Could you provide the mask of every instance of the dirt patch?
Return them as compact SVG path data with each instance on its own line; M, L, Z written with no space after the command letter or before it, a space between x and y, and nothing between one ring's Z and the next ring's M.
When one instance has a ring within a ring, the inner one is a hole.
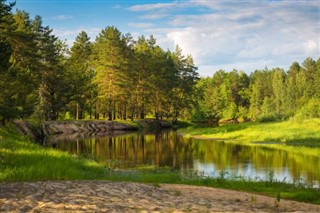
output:
M24 183L0 183L0 212L222 212L276 212L320 212L320 205L315 205L285 200L281 200L278 207L275 207L275 198L247 193L213 188L182 185L163 184L159 185L150 185L137 183L133 183L102 181L45 181L47 182Z

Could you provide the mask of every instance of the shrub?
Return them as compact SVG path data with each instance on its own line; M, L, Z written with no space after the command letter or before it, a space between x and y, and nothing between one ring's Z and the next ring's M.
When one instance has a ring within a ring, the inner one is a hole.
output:
M314 99L310 99L307 104L298 110L295 114L292 119L293 120L296 122L301 123L304 119L313 118L320 118L320 99L312 98Z
M271 113L267 114L263 114L259 116L258 115L257 121L261 123L272 122L277 121L281 121L282 118L280 114L276 113Z

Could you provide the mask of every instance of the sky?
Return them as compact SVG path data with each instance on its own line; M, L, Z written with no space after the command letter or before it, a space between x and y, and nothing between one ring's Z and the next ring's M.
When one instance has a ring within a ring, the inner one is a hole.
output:
M136 1L130 0L17 0L16 8L27 11L32 18L36 15L42 16L44 26L48 26L52 29L54 34L72 46L76 36L82 31L86 31L93 41L102 29L108 26L116 26L123 34L130 33L136 39L142 35L148 36L152 35L157 39L157 44L165 50L173 50L177 44L181 47L185 55L191 54L201 76L212 76L214 72L221 69L228 71L235 69L249 73L257 69L273 68L278 67L288 70L292 62L296 61L301 64L308 56L316 60L320 57L320 0L248 0L244 1L228 0L186 0L166 1L142 0Z

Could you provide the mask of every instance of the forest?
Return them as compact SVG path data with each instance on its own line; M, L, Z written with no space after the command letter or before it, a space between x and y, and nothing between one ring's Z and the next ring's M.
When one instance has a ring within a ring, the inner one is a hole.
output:
M15 4L5 0L0 0L0 188L5 189L0 201L0 212L53 211L93 211L156 211L167 212L176 211L266 211L270 212L303 211L317 212L320 201L320 147L320 55L316 58L308 57L290 62L288 68L270 67L254 70L211 70L211 77L200 76L196 62L191 55L186 55L179 45L166 50L161 47L153 35L134 37L129 33L123 33L115 26L107 26L93 39L86 31L79 32L72 44L60 39L40 16L31 17L30 12L17 9ZM230 199L221 191L204 191L206 187L230 189ZM174 7L176 1L152 4L158 10L159 6ZM149 2L139 2L140 9L150 7ZM64 7L71 2L64 1L59 5ZM265 9L266 1L258 7ZM268 2L269 12L274 4ZM230 16L223 8L223 16ZM114 192L110 193L110 186L115 187ZM289 5L279 1L281 7ZM213 199L207 193L218 196ZM191 199L187 205L183 199ZM222 204L216 210L214 204ZM86 5L91 5L92 1L86 1ZM186 209L180 209L183 202ZM147 189L139 192L140 187Z
M156 40L152 35L148 37L140 36L135 40L130 33L124 34L112 25L101 30L93 42L84 31L79 33L71 47L54 35L50 27L44 25L40 16L30 18L29 12L17 10L12 12L14 5L1 0L0 6L0 119L3 123L18 118L24 119L29 118L41 120L74 119L142 119L148 117L153 117L157 119L170 119L175 122L180 118L201 122L217 122L222 119L235 121L268 120L286 119L293 116L305 118L310 117L320 117L320 59L306 58L301 64L294 61L288 70L277 68L257 70L249 74L235 69L231 71L220 70L213 73L213 77L200 77L191 55L184 56L181 48L177 45L174 51L164 50L156 44Z

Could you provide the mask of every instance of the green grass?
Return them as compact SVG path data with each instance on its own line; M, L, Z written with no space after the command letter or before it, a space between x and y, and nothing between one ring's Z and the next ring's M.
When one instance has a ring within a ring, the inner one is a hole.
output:
M22 181L55 180L70 180L93 179L100 179L104 177L105 173L105 168L97 163L96 162L83 159L72 156L67 153L49 148L45 148L32 142L26 138L17 134L16 130L12 128L0 129L0 182L9 181Z
M94 180L99 179L115 181L123 181L149 183L157 187L161 183L167 183L184 184L223 188L251 192L277 197L281 192L281 198L285 198L312 203L320 204L320 190L309 188L302 184L289 184L272 180L264 181L249 180L239 177L227 177L223 172L216 177L204 177L195 173L187 173L167 168L146 167L134 170L116 170L107 168L93 161L69 155L68 153L41 146L33 143L26 138L18 134L13 127L5 128L0 128L0 182L52 180Z
M178 131L186 136L186 137L199 136L206 138L215 138L237 140L240 142L275 142L291 144L316 145L320 145L320 119L308 119L298 123L291 120L282 122L260 123L256 122L236 124L229 124L223 125L219 127L212 127L198 128L194 126L184 129Z
M300 122L296 122L292 120L279 122L261 123L255 122L235 124L228 124L217 127L202 127L192 126L178 131L186 137L193 137L207 139L215 139L233 143L240 143L252 146L262 146L279 150L283 150L292 153L302 154L310 156L320 156L320 119L307 119Z
M133 120L133 121L129 119L125 120L115 120L114 122L128 125L132 126L136 128L139 128L139 126L136 120Z

